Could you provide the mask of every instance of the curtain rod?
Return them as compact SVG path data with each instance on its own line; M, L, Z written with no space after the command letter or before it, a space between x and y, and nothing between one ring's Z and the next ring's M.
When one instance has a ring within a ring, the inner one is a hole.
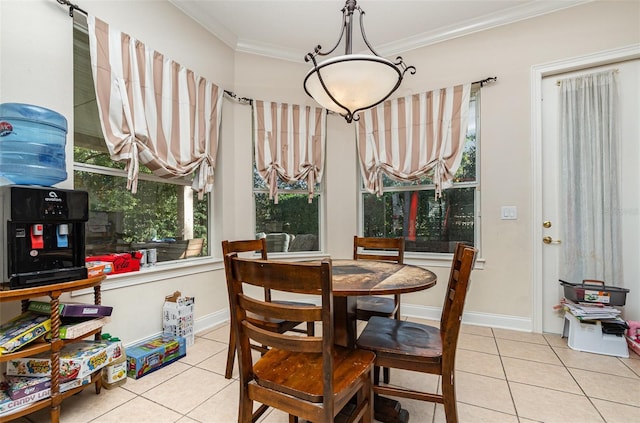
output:
M472 82L472 84L480 84L481 87L489 83L495 82L497 81L497 77L489 77L482 80Z
M253 99L245 97L237 97L237 95L233 92L228 90L224 90L224 93L232 99L242 104L252 104L253 100Z
M73 11L76 10L88 16L88 13L77 5L73 4L68 0L56 0L59 4L69 6L69 16L73 18Z
M59 4L69 6L69 16L73 18L73 11L76 10L88 16L87 12L76 5L72 3L68 0L56 0ZM226 95L242 104L252 104L253 100L251 98L243 97L238 97L234 92L227 90L223 90ZM496 82L498 77L489 77L482 80L476 81L471 84L480 84L481 87L489 83Z
M252 104L253 99L245 97L239 97L233 92L228 90L224 90L224 93L232 99L242 104ZM481 87L489 83L496 82L498 77L489 77L482 80L472 82L472 84L480 84Z

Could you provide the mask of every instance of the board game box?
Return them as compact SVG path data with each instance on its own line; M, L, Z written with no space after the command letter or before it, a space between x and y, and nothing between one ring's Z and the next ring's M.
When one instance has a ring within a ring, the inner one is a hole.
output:
M105 317L93 318L72 318L70 319L66 318L62 320L62 324L59 329L59 339L73 339L80 338L84 335L96 329L98 329L110 322L111 316L103 316ZM51 339L51 332L46 334L46 339Z
M9 384L5 382L0 384L0 416L2 416L16 412L30 404L49 397L51 396L50 386L30 393L18 399L12 399L8 392ZM62 392L84 385L91 383L91 375L85 376L87 377L72 380L59 385L59 391ZM31 380L35 378L27 378Z
M134 379L138 379L183 357L186 356L186 341L184 337L164 334L147 341L143 342L130 347L126 348L127 364L127 375Z
M7 375L5 378L8 386L7 388L7 392L12 400L16 400L51 387L51 379L48 377L34 377L12 376Z
M89 375L110 363L121 355L123 350L121 342L116 342L82 341L66 345L60 352L60 381L64 382ZM46 352L32 357L17 358L6 362L6 375L35 377L50 376L51 370L50 352Z
M94 317L111 316L113 307L109 306L91 304L69 303L59 303L59 313L61 317ZM41 301L30 301L27 310L42 314L50 314L51 307L49 302Z
M37 339L49 331L51 327L51 321L49 316L26 312L5 323L0 325L0 355L10 353Z

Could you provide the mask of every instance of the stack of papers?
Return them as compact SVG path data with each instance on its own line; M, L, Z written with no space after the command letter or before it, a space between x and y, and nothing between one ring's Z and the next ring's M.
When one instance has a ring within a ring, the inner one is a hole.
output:
M579 303L575 303L566 299L563 304L566 311L568 311L580 320L597 320L610 319L617 320L622 312L614 307L609 306Z

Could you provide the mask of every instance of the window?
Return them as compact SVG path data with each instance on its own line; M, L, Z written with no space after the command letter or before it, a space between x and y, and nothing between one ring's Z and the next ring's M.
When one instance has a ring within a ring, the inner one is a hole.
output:
M268 253L289 252L319 251L319 233L320 210L322 197L321 184L316 184L313 198L310 204L306 181L288 184L278 180L278 186L279 192L277 204L269 198L269 191L267 186L258 174L254 159L254 188L253 186L256 227L256 237L266 237L267 243L267 249Z
M383 176L384 191L381 197L368 193L361 183L361 230L364 237L405 237L405 251L421 253L453 253L457 242L465 242L477 246L479 230L479 182L477 160L479 141L479 88L472 87L469 112L469 122L462 162L455 176L452 187L445 189L439 199L435 199L435 187L429 176L418 181L408 182L397 181L389 177Z
M74 28L74 188L89 191L89 218L86 229L86 256L155 248L158 262L182 259L194 256L208 255L209 195L200 200L194 195L189 178L165 179L155 176L145 167L140 172L137 193L133 194L126 189L127 175L123 164L111 161L101 131L90 64L89 43L84 17L77 17Z

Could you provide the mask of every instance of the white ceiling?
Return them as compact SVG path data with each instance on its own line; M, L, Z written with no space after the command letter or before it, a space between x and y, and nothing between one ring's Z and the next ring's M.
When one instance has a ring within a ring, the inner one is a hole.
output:
M300 62L304 62L304 56L320 43L326 52L336 44L341 29L343 0L168 0L236 51L261 55ZM380 56L387 57L448 39L552 12L594 0L362 0L356 4L365 11L364 22L365 33L369 42ZM353 53L362 51L365 47L356 21L353 30ZM336 50L336 54L344 54L344 40ZM354 13L358 20L360 14Z

